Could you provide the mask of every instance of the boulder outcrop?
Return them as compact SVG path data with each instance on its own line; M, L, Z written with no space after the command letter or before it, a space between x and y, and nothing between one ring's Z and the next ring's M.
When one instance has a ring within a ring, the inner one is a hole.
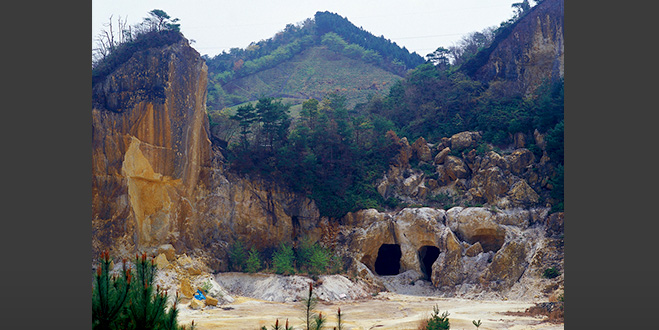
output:
M342 241L348 246L348 254L352 259L353 272L365 272L364 276L371 278L379 274L377 262L395 262L398 270L395 274L425 274L437 288L450 291L464 285L474 285L486 290L497 290L509 288L516 284L528 268L536 253L546 242L539 232L547 221L548 209L526 209L492 210L479 207L455 207L446 211L433 208L406 208L394 213L377 211L372 209L349 213L348 220L341 228ZM401 253L395 256L384 256L383 246L398 246ZM428 247L436 249L435 259L427 260Z

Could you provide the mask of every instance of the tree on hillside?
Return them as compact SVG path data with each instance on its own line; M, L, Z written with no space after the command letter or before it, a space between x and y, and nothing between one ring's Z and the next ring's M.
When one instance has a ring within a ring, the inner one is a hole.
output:
M262 146L264 146L272 152L275 148L275 144L277 144L284 141L287 135L291 120L289 114L289 110L290 106L283 103L280 99L276 100L272 98L267 97L259 99L255 108L258 120L261 124L261 128Z
M318 109L319 101L315 99L311 98L302 104L302 109L300 115L303 121L307 126L310 130L315 130L317 120L319 114Z
M110 68L120 62L126 60L140 47L151 47L159 43L166 43L179 38L180 32L179 18L172 19L165 11L155 9L149 12L149 16L143 19L143 21L131 27L127 24L127 20L122 20L120 16L117 20L117 27L113 25L111 16L109 22L105 24L103 29L96 38L96 47L92 49L92 70L96 69L103 62L113 62L106 65ZM109 57L115 57L111 60L108 60ZM114 56L109 56L114 53Z
M247 149L248 145L248 136L251 132L251 128L252 124L256 121L257 117L256 110L252 104L248 104L243 106L238 107L235 114L229 118L237 121L240 127L241 141L244 148Z
M159 9L155 9L147 13L150 15L143 19L142 25L150 31L154 31L158 32L167 30L174 31L180 31L180 24L176 23L180 20L177 18L173 19L164 11Z
M473 32L465 36L453 46L449 47L449 52L452 59L452 65L458 66L463 64L476 55L479 51L488 47L492 44L495 36L495 27L488 27L479 32Z
M532 7L531 6L530 7L529 0L524 0L521 2L512 4L511 7L515 9L515 14L516 18L518 18Z
M427 60L429 61L441 69L444 69L448 67L449 63L449 57L450 51L447 49L443 47L439 47L433 52L426 55Z
M112 16L110 16L108 22L103 25L104 27L95 39L96 47L92 49L92 64L96 63L104 59L120 45L126 41L131 39L130 27L127 27L127 20L122 20L120 16L117 19L117 26L114 25L112 21Z

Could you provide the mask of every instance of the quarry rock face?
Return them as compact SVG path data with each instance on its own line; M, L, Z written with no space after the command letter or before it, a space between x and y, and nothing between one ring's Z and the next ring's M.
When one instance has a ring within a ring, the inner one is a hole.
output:
M169 244L179 253L195 248L207 248L220 257L227 244L237 239L262 247L289 240L302 230L308 229L320 217L312 200L285 191L272 184L240 178L225 171L222 153L210 141L206 107L207 66L197 52L184 40L170 45L139 51L92 87L92 250L95 254L104 249L111 249L118 254L130 255L133 250L156 251L160 245Z
M139 246L159 245L171 239L170 235L179 231L189 215L190 208L187 202L208 176L207 170L210 163L210 141L208 137L208 124L205 108L207 67L197 52L190 48L186 40L170 45L135 53L133 57L104 79L92 86L93 99L92 118L92 204L93 248L107 247L113 240L126 238L126 242Z
M529 95L545 80L555 81L564 76L564 0L546 0L533 7L514 27L509 36L496 45L492 50L487 62L474 73L478 79L489 81L500 79L504 79L512 82L510 88Z

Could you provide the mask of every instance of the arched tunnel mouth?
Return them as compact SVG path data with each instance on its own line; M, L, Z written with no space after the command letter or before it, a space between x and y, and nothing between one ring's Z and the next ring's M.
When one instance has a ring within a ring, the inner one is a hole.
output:
M437 259L440 253L439 248L435 246L423 246L418 251L419 255L420 265L421 270L424 275L426 280L432 280L432 265Z
M382 244L378 251L378 254L374 265L375 271L378 275L398 275L400 270L400 261L402 254L401 250L400 245L396 244Z

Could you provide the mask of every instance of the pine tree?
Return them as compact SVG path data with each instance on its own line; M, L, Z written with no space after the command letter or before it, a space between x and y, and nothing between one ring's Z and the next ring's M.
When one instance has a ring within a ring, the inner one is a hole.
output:
M126 269L127 260L123 259L123 268L121 277L109 277L110 265L111 261L109 256L109 252L105 251L102 255L95 279L95 286L92 292L92 329L128 329L151 330L180 330L177 320L178 312L177 308L178 298L177 292L174 304L171 308L167 309L168 294L158 286L154 287L154 280L156 271L155 258L148 260L146 253L141 256L136 255L134 263L135 269L130 268ZM190 328L194 330L194 321Z
M438 306L433 306L433 313L431 317L428 321L426 328L428 330L446 330L450 329L449 319L448 318L449 313L446 311L440 315Z
M101 256L95 279L95 285L92 290L92 328L104 330L113 328L119 318L124 306L130 287L132 277L130 269L126 270L126 263L124 259L122 277L111 277L109 276L111 262L108 251L104 251Z
M231 116L230 119L238 121L240 127L241 141L245 150L248 148L248 135L252 132L251 129L252 124L256 121L257 117L256 110L252 104L249 104L238 107L235 115Z
M313 316L314 310L317 304L318 300L313 294L313 285L310 281L309 285L308 296L302 300L303 305L305 312L306 330L311 330L312 328ZM322 319L322 314L321 317Z
M252 247L249 252L248 258L247 259L245 263L245 270L249 273L254 273L260 270L261 268L261 263L260 256L258 250L254 247Z
M156 270L155 259L147 260L147 256L145 252L141 257L136 256L135 260L136 274L136 282L133 290L131 290L130 300L128 306L128 313L130 317L130 327L133 329L172 329L171 325L176 329L176 322L172 323L172 319L175 321L176 311L175 306L168 312L166 311L167 293L162 291L158 285L154 290L153 282Z

